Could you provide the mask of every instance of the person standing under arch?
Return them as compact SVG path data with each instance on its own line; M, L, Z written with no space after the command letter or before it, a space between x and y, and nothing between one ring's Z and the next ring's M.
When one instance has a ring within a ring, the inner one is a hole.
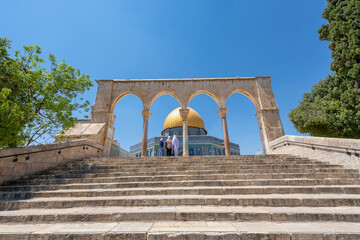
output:
M172 141L170 136L168 136L168 137L165 144L166 150L166 154L167 156L171 156L172 146Z
M178 156L179 142L176 136L177 135L173 135L172 143L173 153L174 151L174 156Z
M161 138L159 144L159 156L164 156L164 145L163 138Z

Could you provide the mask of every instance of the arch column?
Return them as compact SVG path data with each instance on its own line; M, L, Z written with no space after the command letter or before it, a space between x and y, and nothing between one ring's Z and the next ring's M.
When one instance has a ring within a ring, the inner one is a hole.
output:
M228 131L227 124L226 116L228 109L229 108L219 108L218 113L220 115L222 123L223 135L224 140L225 154L226 155L228 156L231 155L230 146Z
M258 111L256 115L255 115L258 121L259 129L262 142L263 148L265 154L270 154L271 150L268 143L284 135L284 132L278 109L263 109Z
M189 155L188 150L188 131L187 118L189 113L189 109L179 109L179 112L181 117L183 121L183 156L187 156Z
M105 124L104 136L104 140L103 147L104 145L103 152L103 156L106 157L110 156L111 148L111 143L113 142L114 134L115 128L114 130L114 125L115 115L112 113L107 113L108 117L108 121L106 125Z
M263 148L265 154L271 154L271 150L269 146L270 142L284 135L284 132L279 112L271 85L270 77L256 78L256 83L258 103L256 118L257 118L260 132Z
M150 109L144 109L142 110L143 120L143 128L142 145L141 156L144 157L146 157L147 153L147 148L148 130L148 120L151 115L151 113Z
M90 119L91 123L105 123L104 130L99 133L96 141L102 144L104 148L103 149L102 156L106 157L110 155L111 144L113 140L114 134L114 122L115 116L110 109L112 100L112 95L111 94L113 86L113 80L102 80L97 82L98 86L95 104L91 108Z

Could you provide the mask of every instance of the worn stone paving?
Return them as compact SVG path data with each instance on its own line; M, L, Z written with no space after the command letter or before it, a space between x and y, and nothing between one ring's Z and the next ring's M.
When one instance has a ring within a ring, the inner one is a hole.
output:
M257 221L265 220L272 221L327 221L360 222L360 207L295 207L264 207L216 206L200 206L175 206L139 207L88 207L57 209L25 209L0 212L0 223L19 222L26 222L30 220L33 222L56 222L79 221L85 222L97 220L106 222L117 221L136 221L147 220L174 221L178 220L183 221Z
M332 164L326 164L311 160L281 155L268 156L195 157L173 158L95 158L75 162L0 186L0 239L149 239L154 240L177 239L344 239L360 239L360 178L359 171Z
M154 222L140 222L135 222L105 223L101 222L91 223L80 223L82 222L70 223L38 224L0 224L0 231L3 236L9 236L14 235L20 238L33 236L45 238L57 236L56 240L73 235L80 237L86 235L92 235L90 239L103 239L128 236L131 239L181 239L180 236L184 239L198 239L196 236L200 234L207 235L207 239L217 236L215 239L239 239L242 235L246 240L246 237L255 236L252 234L258 234L259 238L251 238L256 239L267 236L271 238L260 238L264 239L302 239L310 239L315 236L318 239L325 235L332 236L341 235L345 239L358 239L360 232L360 223L333 223L319 222L309 224L305 222L293 222L289 223L269 222L234 222L194 221L182 222L178 221Z

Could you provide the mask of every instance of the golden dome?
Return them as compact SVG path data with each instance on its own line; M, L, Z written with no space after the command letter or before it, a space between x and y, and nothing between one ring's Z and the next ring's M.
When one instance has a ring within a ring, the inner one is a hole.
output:
M182 127L182 119L179 112L180 106L169 113L164 122L163 128L162 132L167 129L177 127ZM188 107L189 111L189 114L187 120L188 127L191 127L200 128L206 131L205 126L203 120L199 114L194 110L193 109Z

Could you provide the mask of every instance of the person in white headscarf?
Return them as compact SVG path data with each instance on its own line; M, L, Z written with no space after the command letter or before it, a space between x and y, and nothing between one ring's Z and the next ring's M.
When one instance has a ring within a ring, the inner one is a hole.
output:
M172 141L170 136L168 136L168 137L165 144L166 150L166 154L167 156L171 156L172 146Z
M177 135L173 135L172 143L172 147L174 152L174 156L178 156L179 142L176 136Z

